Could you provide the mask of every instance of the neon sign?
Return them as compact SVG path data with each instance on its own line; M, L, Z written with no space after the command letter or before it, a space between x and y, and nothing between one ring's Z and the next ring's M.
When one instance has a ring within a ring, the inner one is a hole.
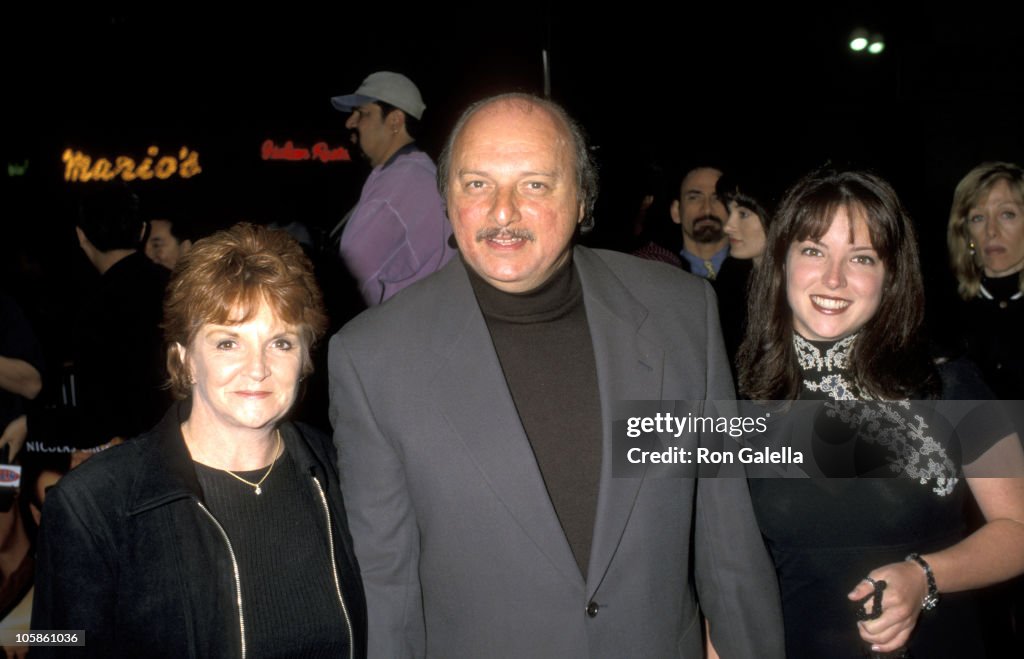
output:
M282 145L278 145L272 140L267 139L263 143L261 149L261 156L264 161L299 161L318 160L324 163L338 161L347 161L351 160L349 153L344 147L330 148L326 142L316 142L311 148L297 147L290 139Z
M7 173L8 177L13 177L24 176L28 170L29 160L27 159L20 163L8 162L7 167Z
M198 152L182 146L176 155L164 155L158 158L159 150L157 146L150 146L146 152L146 157L137 163L134 158L127 156L115 156L112 161L106 158L94 159L78 150L66 149L61 157L65 167L64 180L73 182L108 181L119 178L125 181L158 179L163 180L168 179L176 175L186 180L202 172Z

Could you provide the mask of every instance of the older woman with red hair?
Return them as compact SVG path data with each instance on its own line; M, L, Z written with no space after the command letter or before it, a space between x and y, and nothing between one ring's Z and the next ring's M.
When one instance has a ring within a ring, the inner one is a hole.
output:
M365 654L365 607L358 571L352 551L331 441L315 430L286 420L311 364L309 351L326 326L321 296L302 248L284 233L243 224L198 242L176 267L164 303L164 321L172 390L181 400L150 433L100 454L69 474L46 499L40 544L33 618L34 629L84 630L86 653L93 656L310 656L353 657ZM53 648L38 647L32 653L44 654Z

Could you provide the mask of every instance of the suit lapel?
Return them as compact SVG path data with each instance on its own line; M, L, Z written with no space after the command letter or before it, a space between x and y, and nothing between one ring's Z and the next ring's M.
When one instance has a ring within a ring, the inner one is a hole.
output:
M434 384L439 408L463 443L496 495L543 554L578 589L583 585L580 572L549 497L530 444L520 421L484 320L463 267L460 266L451 287L449 325L438 333L438 347L444 346L447 353Z
M438 406L497 496L544 555L576 587L582 585L581 575L552 505L530 445L520 421L489 334L462 265L450 267L452 297L442 303L449 306L449 324L438 332L435 347L445 357L434 384ZM664 358L662 347L643 336L642 326L649 313L595 253L577 248L574 257L581 279L596 364L602 414L602 469L587 583L587 596L594 594L610 564L630 515L643 478L612 478L612 416L617 403L626 400L660 400L662 387Z
M588 597L593 595L607 571L628 521L643 478L612 478L612 461L623 456L612 456L613 411L622 400L659 400L662 392L664 357L662 348L645 337L642 326L649 312L629 292L618 278L595 253L577 248L574 255L584 292L587 317L594 349L601 401L603 438L601 478L587 582Z

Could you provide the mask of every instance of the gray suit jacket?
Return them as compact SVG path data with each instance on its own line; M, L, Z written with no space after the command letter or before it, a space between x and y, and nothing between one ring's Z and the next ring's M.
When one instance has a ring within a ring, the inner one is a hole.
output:
M580 276L596 361L604 426L603 463L589 569L584 580L554 511L461 261L456 259L438 273L349 323L330 342L331 412L352 533L367 595L370 657L581 657L701 657L702 645L698 602L711 622L713 641L723 657L783 657L783 638L775 574L753 517L746 482L741 479L612 478L612 407L619 400L724 400L734 397L711 288L705 282L670 267L621 254L576 248L573 257Z

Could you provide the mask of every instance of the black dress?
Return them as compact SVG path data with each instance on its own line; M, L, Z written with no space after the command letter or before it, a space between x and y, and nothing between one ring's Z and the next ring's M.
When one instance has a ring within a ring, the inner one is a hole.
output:
M899 403L838 403L862 399L855 385L846 376L846 358L856 336L834 343L813 343L793 337L804 375L801 399L817 399L831 402L809 404L812 416L800 419L801 402L788 415L795 428L813 424L813 431L779 433L774 441L793 442L806 455L808 479L752 478L750 482L755 513L778 573L784 617L788 658L864 658L866 646L859 637L854 607L846 596L870 570L902 560L911 552L928 553L953 545L964 536L963 507L968 484L962 479L961 465L971 461L1008 433L1004 424L979 421L977 412L965 416L949 411L922 421ZM984 657L971 595L962 594L943 595L937 609L921 613L910 642L911 657ZM850 432L851 422L841 416L855 413L881 416L877 419L858 418L853 424L873 432ZM938 419L951 419L947 427L939 428Z

